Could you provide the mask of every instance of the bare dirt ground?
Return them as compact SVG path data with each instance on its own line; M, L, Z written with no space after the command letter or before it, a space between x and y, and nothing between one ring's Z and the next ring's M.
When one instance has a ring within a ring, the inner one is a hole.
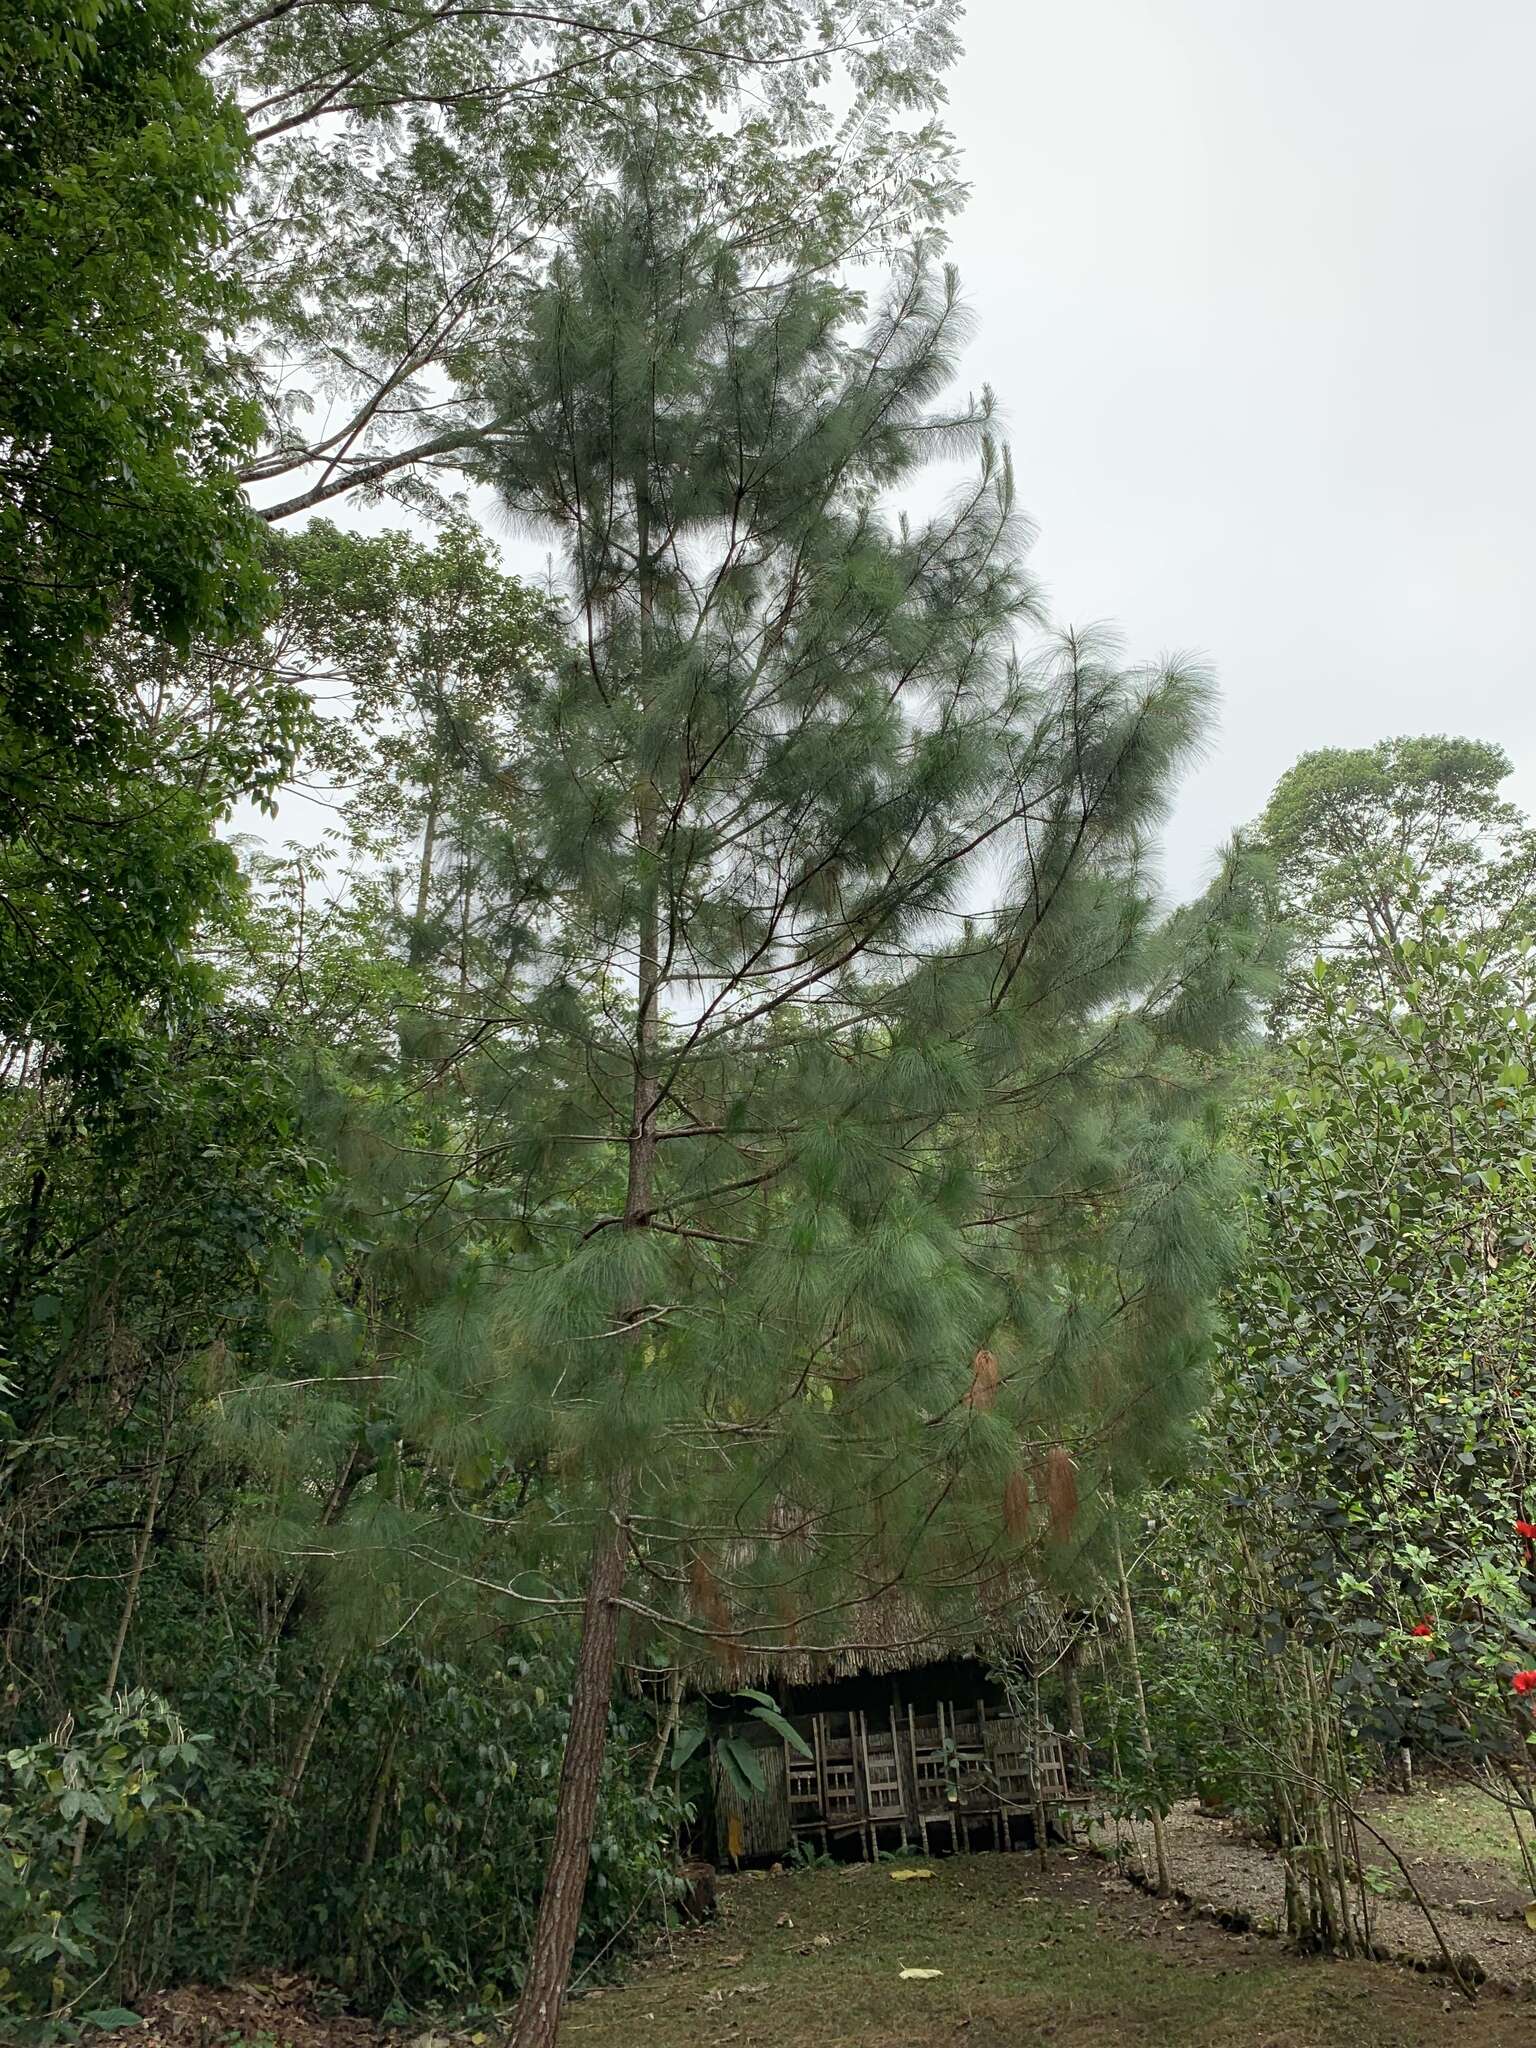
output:
M1529 1894L1504 1864L1421 1845L1408 1830L1403 1803L1384 1796L1371 1800L1365 1815L1402 1857L1455 1958L1472 1957L1479 1974L1497 1981L1536 1985L1536 1937L1522 1917ZM1205 1813L1191 1801L1176 1807L1165 1825L1169 1859L1176 1890L1194 1903L1248 1920L1261 1932L1284 1930L1284 1877L1279 1858L1229 1821ZM1441 1950L1423 1911L1414 1901L1389 1850L1365 1838L1365 1858L1387 1893L1370 1899L1375 1944L1398 1956L1437 1960ZM1146 1881L1150 1847L1144 1838L1125 1855L1126 1867ZM1100 1848L1112 1845L1112 1831L1100 1828L1094 1838Z

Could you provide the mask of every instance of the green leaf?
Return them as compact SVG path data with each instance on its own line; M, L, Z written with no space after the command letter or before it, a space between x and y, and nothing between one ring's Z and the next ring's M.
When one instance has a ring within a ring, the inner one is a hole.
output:
M766 1790L766 1781L760 1764L749 1745L735 1737L725 1737L720 1741L717 1751L729 1781L738 1797L760 1796Z
M806 1759L813 1758L814 1752L801 1735L774 1706L754 1708L753 1717L771 1729Z
M680 1727L675 1736L672 1751L671 1767L674 1773L680 1771L704 1743L707 1736L707 1729L701 1725L685 1728Z

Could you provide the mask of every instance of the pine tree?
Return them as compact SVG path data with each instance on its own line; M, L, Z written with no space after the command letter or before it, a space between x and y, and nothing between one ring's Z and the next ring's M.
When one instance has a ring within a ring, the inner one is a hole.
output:
M1204 902L1160 921L1147 857L1174 775L1202 738L1210 684L1187 666L1124 672L1107 643L1068 637L1021 664L1012 642L1040 618L990 400L941 406L965 323L954 278L918 249L872 315L846 284L748 274L718 221L652 164L594 199L490 399L517 426L492 475L509 510L561 537L575 606L569 652L522 702L528 898L546 906L474 1038L504 1049L503 1139L474 1163L520 1199L527 1251L489 1261L424 1324L404 1390L403 1427L444 1462L483 1442L541 1476L507 1593L545 1613L584 1548L581 1637L553 1848L515 2038L552 2041L580 1909L612 1683L624 1631L713 1643L722 1655L846 1636L862 1605L898 1584L1001 1602L1012 1570L1042 1543L1063 1545L1100 1469L1145 1470L1197 1397L1234 1203L1212 1143L1212 1076L1266 950L1253 887L1234 856ZM930 519L898 517L888 502L934 454L969 457L971 479Z

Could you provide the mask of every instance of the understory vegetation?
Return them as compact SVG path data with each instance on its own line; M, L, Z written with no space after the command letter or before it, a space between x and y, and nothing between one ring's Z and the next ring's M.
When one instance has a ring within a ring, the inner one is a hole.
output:
M1529 1323L1536 1185L1531 838L1496 746L1440 737L1304 755L1191 903L1165 902L1156 836L1213 719L1210 676L1048 619L991 392L957 393L968 317L942 238L962 188L938 107L958 42L950 0L732 0L718 8L596 0L572 20L458 5L41 0L0 26L0 278L9 324L0 416L0 1849L0 2032L50 2041L121 2023L159 1986L303 1970L370 2015L509 2007L519 2048L551 2043L572 1971L600 1974L675 1911L707 1798L699 1669L780 1726L745 1665L849 1636L885 1600L985 1621L1015 1704L1066 1733L1105 1805L1150 1830L1185 1796L1243 1815L1283 1854L1296 1940L1346 1953L1370 1949L1370 1784L1431 1767L1482 1798L1536 1891L1536 1545ZM493 534L514 525L549 551L543 580L513 575Z
M1312 941L1281 989L1273 1037L1256 1063L1232 1132L1250 1171L1248 1251L1226 1298L1226 1321L1191 1476L1143 1503L1137 1532L1137 1643L1150 1720L1127 1735L1121 1692L1104 1694L1111 1739L1136 1760L1124 1777L1125 1806L1146 1816L1191 1793L1255 1821L1285 1857L1291 1930L1306 1942L1347 1952L1372 1946L1367 1867L1384 1859L1363 1798L1372 1782L1404 1785L1426 1767L1484 1814L1507 1859L1536 1879L1536 1787L1529 1705L1536 1655L1530 1346L1533 1092L1529 827L1496 793L1509 765L1496 748L1432 740L1305 757L1280 783L1263 824L1296 924Z

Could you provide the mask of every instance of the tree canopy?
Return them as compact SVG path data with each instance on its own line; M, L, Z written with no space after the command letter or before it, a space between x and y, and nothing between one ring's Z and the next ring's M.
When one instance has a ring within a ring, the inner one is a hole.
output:
M1348 962L1380 995L1397 973L1402 905L1438 908L1465 934L1482 933L1495 947L1521 943L1529 924L1533 853L1530 829L1517 809L1498 793L1513 769L1504 749L1491 743L1441 735L1387 739L1370 748L1320 750L1304 754L1276 785L1257 830L1273 861L1299 964L1304 968L1320 953Z
M1210 1335L1204 1308L1226 1252L1220 1170L1201 1134L1200 1053L1241 1028L1261 936L1235 863L1204 905L1160 928L1151 916L1143 850L1176 768L1201 738L1204 682L1180 670L1129 676L1082 642L1025 668L1009 644L1035 603L1020 570L1011 473L982 405L941 406L961 319L955 279L916 254L869 317L845 286L793 274L766 288L666 164L650 158L594 204L538 294L495 401L524 427L486 466L509 508L561 536L576 606L572 647L526 715L530 882L549 907L497 1022L537 1051L554 1114L501 1161L571 1220L529 1207L535 1254L492 1295L495 1337L454 1336L439 1428L495 1397L484 1371L511 1370L529 1453L554 1459L563 1522L592 1530L581 1656L555 1844L519 2024L522 2041L551 2039L583 1878L593 1776L584 1718L612 1680L615 1605L725 1642L770 1642L910 1577L997 1577L1026 1531L1018 1485L1042 1493L1133 1431L1153 1456L1157 1417L1185 1406ZM970 445L975 477L929 522L893 518L883 499L932 453ZM965 909L989 853L1008 878L994 910ZM980 1352L1002 1361L984 1402L972 1390Z
M4 377L0 379L0 896L0 1030L54 1046L100 1079L124 1057L137 1006L182 986L194 923L233 871L210 826L233 794L269 795L291 759L302 704L272 678L226 676L220 653L258 629L267 604L258 523L244 504L234 471L255 434L255 417L216 373L212 329L230 316L231 297L213 267L244 165L242 125L198 67L192 10L179 4L72 4L14 12L0 31L0 92L7 146L0 158L0 260L5 278Z
M49 0L2 24L0 499L0 1663L13 1732L0 1761L0 2025L42 2043L128 2021L114 2001L163 1984L303 1970L375 2015L517 2004L518 2048L549 2048L569 1979L667 1912L706 1822L705 1716L682 1683L846 1648L904 1601L982 1648L1034 1742L1063 1727L1112 1808L1157 1830L1175 1797L1210 1791L1266 1834L1284 1866L1289 1930L1311 1946L1371 1947L1359 1789L1406 1742L1535 1823L1536 1528L1524 1370L1532 1215L1531 837L1498 745L1440 734L1304 753L1195 901L1165 900L1158 836L1213 718L1211 675L1048 618L992 390L955 391L972 328L943 234L963 188L942 115L956 0L595 0L574 13L400 0ZM300 790L326 822L300 845L232 834L242 800L286 826ZM542 584L509 572L498 521L545 544ZM783 1700L757 1687L736 1703L784 1744ZM1023 1615L1062 1649L1015 1669ZM410 523L358 531L357 506L384 498Z
M488 404L491 371L513 344L524 296L545 274L589 188L606 183L645 134L687 154L695 177L714 192L749 263L822 266L892 247L953 211L961 191L951 143L937 118L945 73L957 56L957 0L731 0L702 9L679 0L595 0L575 11L464 6L233 3L209 31L210 66L247 119L255 163L230 261L247 293L246 372L266 414L268 445L241 471L274 519L364 488L424 502L435 472L454 471L477 442L517 427Z

